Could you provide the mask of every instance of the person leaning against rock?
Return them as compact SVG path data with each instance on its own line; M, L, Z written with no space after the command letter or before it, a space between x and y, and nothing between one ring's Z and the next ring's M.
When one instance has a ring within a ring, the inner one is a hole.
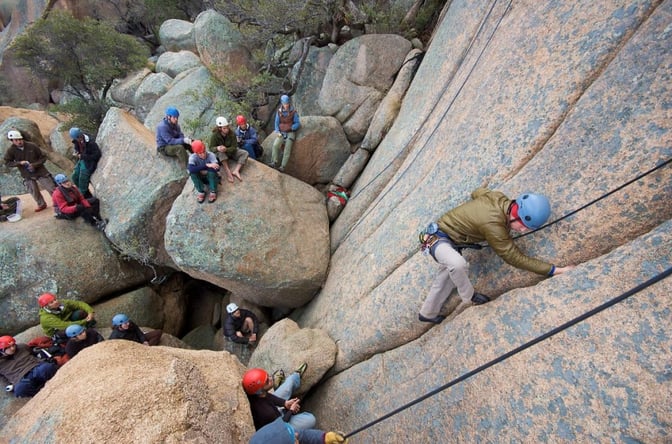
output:
M68 131L73 143L73 151L78 160L74 168L72 176L72 181L83 194L85 198L91 197L89 186L91 176L97 168L97 165L102 155L100 148L93 138L86 134L77 127L73 127Z
M270 166L275 169L278 165L279 157L279 151L284 143L284 151L281 163L277 170L283 173L290 159L293 143L296 138L296 132L300 127L300 122L299 115L291 103L289 96L281 95L281 104L276 114L274 128L277 136L272 145L272 158Z
M0 339L0 375L7 379L9 383L5 390L9 392L13 390L15 397L31 397L37 394L41 390L48 380L54 376L58 368L57 364L41 360L32 354L31 348L25 344L17 344L15 340L12 336L2 336Z
M95 227L100 231L104 231L107 221L101 217L99 208L100 204L99 200L95 197L85 198L76 186L63 174L57 174L55 178L57 186L52 195L55 216L60 219L73 220L81 216L86 222Z
M41 326L45 334L51 337L57 335L63 342L66 340L65 329L73 323L88 327L96 326L95 313L92 307L83 301L59 299L52 293L44 293L38 297L38 303L40 307L39 316Z
M229 303L226 308L227 312L227 316L224 323L224 336L233 342L244 344L254 344L257 340L257 336L259 328L259 322L255 314L251 311L240 308L234 303Z
M521 233L541 227L547 220L550 215L550 204L547 198L541 194L527 193L523 194L515 200L508 199L502 192L479 188L472 193L472 200L449 211L427 230L423 244L441 268L419 313L419 321L438 324L446 318L439 313L443 304L455 288L463 301L481 304L491 301L488 296L475 292L468 275L468 264L461 254L461 245L486 241L496 254L510 265L545 276L553 276L571 270L573 266L561 267L527 256L520 251L513 241L510 231Z
M13 145L5 152L4 161L6 166L18 168L23 180L25 186L37 204L36 213L47 208L47 204L41 193L40 185L51 194L55 188L55 184L51 174L44 165L47 159L46 155L41 151L39 147L31 142L24 141L22 134L17 130L10 130L7 136Z
M90 328L86 328L78 324L70 324L65 330L66 335L68 338L65 348L65 352L69 359L73 358L82 350L97 343L104 341L104 339L97 330Z
M181 165L186 165L191 148L191 144L192 140L184 135L178 122L180 114L176 107L168 107L165 112L166 115L158 125L156 131L156 136L157 152L165 156L176 157L181 161Z

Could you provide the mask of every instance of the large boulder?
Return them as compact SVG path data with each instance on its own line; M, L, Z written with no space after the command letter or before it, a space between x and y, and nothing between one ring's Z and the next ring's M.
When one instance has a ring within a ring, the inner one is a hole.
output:
M315 116L326 115L319 105L319 96L328 67L335 51L331 46L319 47L310 46L303 65L296 63L292 70L292 78L297 86L296 91L293 96L293 103L300 116Z
M287 175L281 174L251 159L242 170L243 182L229 183L223 180L216 203L199 205L196 201L193 184L189 182L175 201L166 219L165 246L176 266L191 276L230 290L239 297L263 306L298 307L310 300L319 289L325 276L329 259L328 248L328 223L323 196L313 188Z
M135 107L134 111L136 116L142 122L157 100L169 90L172 84L173 80L168 74L162 72L160 73L154 73L146 76L137 88L133 97L133 103Z
M338 49L331 59L319 96L319 105L325 114L336 117L343 125L346 134L350 143L357 143L363 139L372 117L384 96L393 83L395 76L412 46L409 41L398 35L376 34L378 35L365 35L349 41Z
M244 45L244 38L238 29L238 25L233 24L224 16L211 9L199 14L194 23L194 38L200 59L208 68L215 78L237 88L243 88L248 85L252 74L256 72L251 53Z
M138 71L129 74L124 78L115 80L109 92L109 96L115 101L125 105L134 106L136 102L135 101L136 92L146 77L153 73L147 68L144 68Z
M296 134L296 140L293 145L289 163L286 168L286 173L311 185L326 184L331 181L345 162L350 154L350 146L341 125L335 118L328 116L301 116L301 127ZM277 137L278 133L272 133L262 143L264 150L264 157L270 160L273 143Z
M169 19L162 23L159 30L159 39L163 47L168 51L177 52L183 50L190 51L196 53L196 45L194 39L194 24L185 20L173 19Z
M101 211L109 221L106 229L106 233L111 242L124 254L144 264L158 264L173 266L172 260L166 252L163 243L163 234L165 227L165 218L171 208L173 199L180 194L187 178L184 165L179 165L177 159L159 155L156 150L155 135L128 113L118 108L111 108L100 126L98 138L100 146L104 154L93 177L97 183L96 192L101 201Z
M156 65L156 73L164 73L172 78L176 77L179 73L189 70L189 69L201 66L201 61L197 55L190 51L183 50L178 52L170 52L172 51L165 52L159 56Z
M247 443L254 431L248 402L240 384L244 367L229 353L185 350L165 347L148 347L128 341L105 341L84 350L68 362L42 390L12 417L2 431L3 437L9 441L18 443L57 442L71 441L74 436L93 442L155 442L170 443L193 442Z

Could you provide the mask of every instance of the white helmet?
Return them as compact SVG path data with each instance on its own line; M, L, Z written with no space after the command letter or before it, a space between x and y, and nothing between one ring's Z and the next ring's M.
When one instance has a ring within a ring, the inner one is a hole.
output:
M239 309L239 307L234 303L229 303L226 307L227 313L230 314L234 313L235 311Z
M216 126L219 127L225 127L229 125L229 124L228 120L224 117L220 117L222 116L216 118Z
M18 140L23 139L23 137L19 131L15 130L10 130L7 136L9 140Z

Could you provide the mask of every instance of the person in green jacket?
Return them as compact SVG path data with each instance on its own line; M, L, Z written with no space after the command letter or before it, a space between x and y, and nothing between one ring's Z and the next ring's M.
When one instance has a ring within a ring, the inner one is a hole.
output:
M84 326L88 328L95 326L96 323L94 310L90 305L82 301L59 299L52 293L44 293L38 298L40 324L45 334L51 337L57 335L64 340L68 340L64 330L70 325L75 324Z
M423 245L442 267L431 288L429 295L420 310L419 321L438 324L446 318L438 312L455 287L462 301L478 305L491 301L488 296L475 292L468 275L468 262L462 257L460 245L487 242L494 252L506 262L514 267L550 277L571 270L573 266L561 267L527 256L516 247L509 231L521 233L541 227L549 218L551 209L548 199L541 194L525 193L513 201L500 192L479 188L471 194L472 200L457 207L446 213L426 230Z
M211 151L215 154L226 175L228 182L233 183L235 178L242 182L240 172L241 168L247 161L249 154L243 149L238 148L238 143L235 134L230 127L228 120L221 116L216 118L216 126L213 128L209 146ZM229 159L236 162L234 169L231 170L228 163Z

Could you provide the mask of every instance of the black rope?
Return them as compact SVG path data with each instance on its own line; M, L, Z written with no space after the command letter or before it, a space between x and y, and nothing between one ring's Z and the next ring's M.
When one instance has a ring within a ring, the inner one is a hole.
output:
M647 281L583 314L561 325L514 349L480 366L410 402L386 414L345 435L346 438L350 437L383 421L427 399L450 387L471 377L539 343L591 317L624 300L650 286L666 278L672 274L672 266Z

